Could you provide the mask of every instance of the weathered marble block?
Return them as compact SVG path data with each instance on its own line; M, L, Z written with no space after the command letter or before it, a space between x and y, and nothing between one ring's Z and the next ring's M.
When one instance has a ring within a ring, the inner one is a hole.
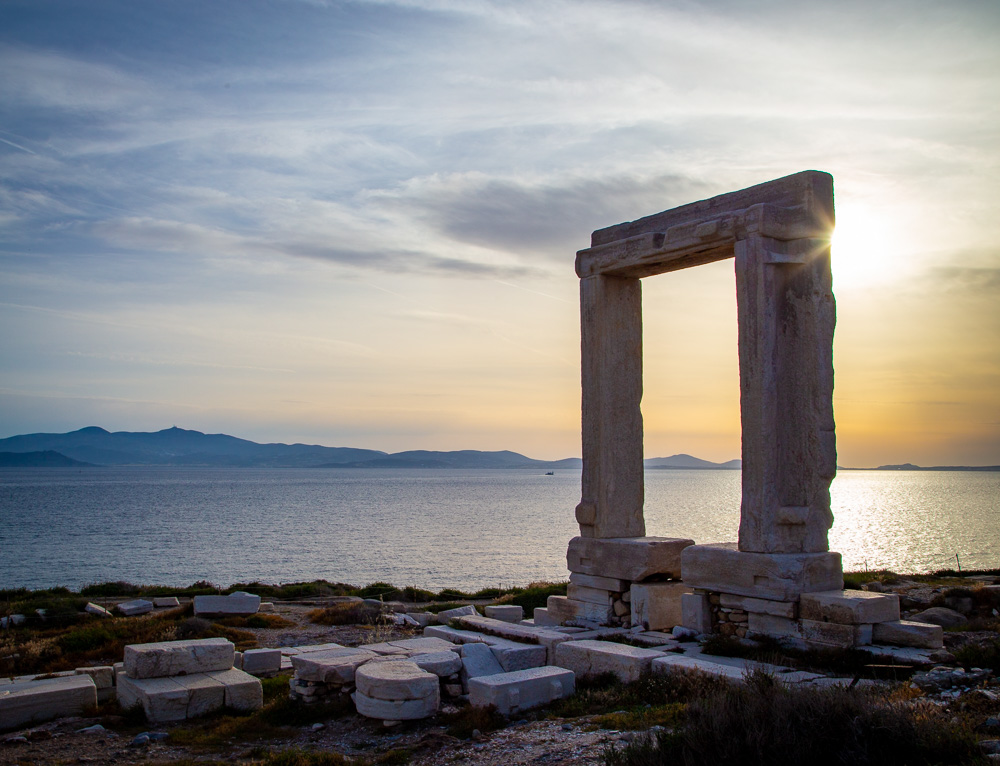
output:
M624 682L636 681L642 674L650 671L653 659L664 655L662 651L641 648L605 641L587 640L565 642L556 647L554 665L574 671L576 679L596 676L606 672L611 672Z
M522 607L518 605L489 605L484 608L485 616L490 618L512 623L517 623L521 621L524 616Z
M235 592L228 595L200 595L194 597L194 615L226 615L245 616L255 614L259 611L261 601L260 596L242 592Z
M876 623L873 627L873 642L912 647L931 649L941 649L943 645L943 627L936 625L904 620Z
M225 638L211 638L182 641L161 642L126 646L124 653L124 671L133 680L161 677L167 677L214 671L228 670L233 667L235 656L235 646Z
M643 626L648 630L668 630L683 623L683 618L681 598L686 593L691 593L691 587L682 582L664 582L662 583L634 583L631 587L631 625L636 626Z
M116 608L123 616L135 616L147 613L153 611L153 602L142 599L136 599L118 604Z
M575 690L575 676L571 670L550 666L474 678L469 681L469 699L471 706L480 707L495 706L502 715L510 715L541 706L572 695Z
M370 698L391 701L415 700L435 696L439 691L439 677L433 673L423 670L413 662L400 660L364 664L357 669L355 682L358 692Z
M737 550L735 542L710 545L697 545L686 548L681 555L684 582L693 588L776 601L797 601L802 593L843 590L843 573L840 554L834 552L777 554L755 553Z
M5 684L0 687L0 731L13 729L61 717L85 715L98 706L97 687L90 675L83 674L63 677Z
M899 597L894 594L883 594L853 590L835 590L823 592L804 593L800 601L799 612L802 619L848 624L859 624L898 621L900 617Z
M636 582L658 575L681 578L681 551L695 542L689 539L656 537L611 538L601 539L597 538L575 537L569 543L567 554L568 569L574 573Z

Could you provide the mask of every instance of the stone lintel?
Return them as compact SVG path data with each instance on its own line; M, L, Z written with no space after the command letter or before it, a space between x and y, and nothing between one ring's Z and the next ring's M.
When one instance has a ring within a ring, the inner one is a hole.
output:
M807 170L740 190L685 205L639 219L593 231L591 248L648 233L662 232L675 226L693 222L710 222L729 212L742 210L762 203L779 208L805 208L810 217L829 232L834 226L833 189L833 177L823 171Z
M657 576L681 579L681 551L695 543L691 539L654 537L602 538L574 537L569 544L567 554L568 569L574 573L639 582Z
M708 545L694 545L684 548L681 558L683 579L689 587L774 601L797 601L803 593L843 589L843 574L840 554L833 552L777 554L754 553L736 550L736 542Z
M578 251L576 262L577 275L582 278L600 274L619 277L642 278L733 257L735 242L749 236L758 235L781 241L816 238L829 243L830 225L816 220L803 206L787 208L766 204L756 204L744 209L724 212L716 217L680 223L660 231L648 232Z
M883 594L851 590L837 590L833 591L803 594L800 603L800 615L804 619L826 622L849 624L875 623L896 621L900 620L899 597L894 594Z

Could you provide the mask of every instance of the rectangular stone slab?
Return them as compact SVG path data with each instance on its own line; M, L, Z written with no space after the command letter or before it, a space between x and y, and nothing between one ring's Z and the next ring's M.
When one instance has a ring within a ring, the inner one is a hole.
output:
M596 538L574 537L568 545L567 562L570 572L636 582L658 575L681 579L681 551L695 543L691 539L655 537L616 538L600 539Z
M548 704L552 701L570 696L575 692L575 678L572 671L562 668L547 666L474 678L469 681L469 700L471 705L477 707L495 706L502 715L509 715Z
M589 640L565 642L556 647L554 665L572 670L577 678L593 677L610 671L623 682L637 681L641 675L650 671L653 659L663 656L664 652L605 641Z
M743 610L747 612L752 612L794 619L798 616L798 604L794 602L775 601L744 596L740 596L724 593L720 595L720 605L727 608Z
M234 593L226 596L216 595L200 595L194 597L194 615L252 615L258 612L261 600L258 595L243 593Z
M884 594L853 590L836 590L803 594L800 601L799 610L801 619L848 624L859 624L898 621L900 617L899 598L897 594Z
M566 641L569 637L562 633L537 627L524 626L478 616L467 616L458 618L459 624L466 628L505 639L544 646L547 650L547 660L551 662L554 648L562 642Z
M225 638L210 638L193 640L160 642L125 646L124 654L124 669L130 678L139 679L185 675L204 672L226 670L233 667L235 656L235 646Z
M888 644L929 649L943 649L943 630L941 626L904 620L876 623L873 627L873 642L879 644Z
M631 587L631 625L636 626L643 626L648 630L668 630L683 623L681 600L683 594L691 592L691 588L685 583L678 581L659 583L634 583Z
M240 670L233 668L228 670L212 672L205 674L225 687L225 695L224 702L226 707L242 712L249 712L259 709L263 706L263 694L260 680Z
M843 574L840 554L833 552L786 554L755 553L736 550L735 542L711 545L693 545L684 549L681 558L684 582L692 588L777 601L796 601L804 593L838 590L843 590Z
M292 656L291 661L295 677L301 680L344 685L354 683L356 668L378 656L375 652L354 648L341 648L317 652L312 652Z
M0 731L13 729L61 717L84 715L97 707L97 687L89 675L82 674L56 678L6 684L0 687Z
M610 604L600 605L574 599L564 596L548 596L547 601L547 614L557 625L572 624L605 625L610 623L614 613Z
M523 607L517 605L489 605L484 608L485 616L490 618L513 623L518 623L524 618Z

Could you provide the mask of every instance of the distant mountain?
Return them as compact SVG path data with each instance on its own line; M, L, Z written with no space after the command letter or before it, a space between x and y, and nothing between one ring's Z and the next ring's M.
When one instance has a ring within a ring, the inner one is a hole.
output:
M545 461L535 460L511 451L486 452L467 450L447 452L417 450L397 453L375 459L350 463L331 464L327 467L376 468L466 468L489 469L534 468L580 468L583 462L578 458L570 458L557 461Z
M450 452L411 451L392 454L376 450L297 444L261 444L223 434L208 434L174 427L156 432L111 432L99 427L89 427L65 434L29 434L0 439L0 452L17 453L11 460L30 460L15 456L43 452L58 453L71 463L63 464L208 466L247 467L355 467L376 468L395 467L418 468L580 468L582 461L577 458L554 461L538 461L513 452L482 452L469 450ZM5 464L30 465L26 462ZM44 465L58 465L54 461Z
M58 452L50 450L43 451L23 452L0 452L0 467L89 467L93 464L72 459Z
M89 427L65 434L29 434L0 439L0 451L20 453L52 450L78 461L103 465L162 465L276 467L313 467L321 464L351 462L375 459L387 455L382 451L348 448L335 448L312 445L261 444L222 434L208 435L197 431L172 428L151 433L137 432L111 432L99 427Z
M1000 465L988 466L939 466L923 467L909 463L894 465L883 465L871 470L896 471L1000 471Z
M679 454L667 457L645 459L644 464L647 469L710 469L741 470L741 460L737 459L731 460L724 463L716 463L697 458L686 454Z

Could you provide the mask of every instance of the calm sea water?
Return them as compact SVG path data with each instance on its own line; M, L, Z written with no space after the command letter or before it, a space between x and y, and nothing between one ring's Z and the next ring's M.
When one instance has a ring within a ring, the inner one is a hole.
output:
M579 471L556 471L554 476L523 470L294 470L150 468L92 468L88 469L0 469L0 587L80 586L109 579L183 586L202 579L221 585L256 580L275 583L316 579L364 584L379 580L437 590L445 587L472 588L566 578L565 544L578 531L573 517L581 486ZM830 535L831 549L842 552L846 568L888 568L900 571L927 571L954 565L957 552L964 568L1000 568L1000 473L916 472L842 472L831 488L836 521ZM702 543L736 539L739 515L739 471L658 470L646 472L646 534L690 537Z

